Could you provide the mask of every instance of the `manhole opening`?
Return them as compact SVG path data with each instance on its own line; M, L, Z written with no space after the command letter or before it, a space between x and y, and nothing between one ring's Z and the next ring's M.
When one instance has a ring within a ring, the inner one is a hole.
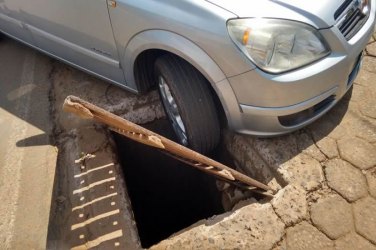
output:
M117 145L120 160L123 170L128 193L130 197L140 239L142 247L147 248L167 238L171 235L183 229L188 227L198 221L224 212L221 202L221 193L217 190L215 178L203 173L172 158L157 150L115 134L115 141ZM169 138L173 138L172 130L166 120L158 120L144 126L147 128Z

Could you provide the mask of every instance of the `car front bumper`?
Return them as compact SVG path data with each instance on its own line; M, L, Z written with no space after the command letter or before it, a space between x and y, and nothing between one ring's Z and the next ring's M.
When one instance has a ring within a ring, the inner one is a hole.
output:
M303 127L316 120L329 110L342 98L352 85L361 65L362 53L374 31L375 23L375 16L371 15L365 24L351 40L347 41L336 27L319 30L328 42L331 48L331 54L325 58L306 67L283 74L276 75L268 74L258 68L227 79L237 100L238 111L234 107L229 115L231 120L229 124L232 129L240 133L261 136L273 136L288 133ZM374 6L371 13L375 13ZM225 92L223 98L227 99Z

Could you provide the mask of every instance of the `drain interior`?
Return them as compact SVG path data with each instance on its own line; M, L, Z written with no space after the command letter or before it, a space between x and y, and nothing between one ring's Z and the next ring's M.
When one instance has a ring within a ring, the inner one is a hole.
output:
M132 141L114 133L115 140L124 174L126 183L132 206L142 247L147 248L157 243L175 233L193 224L198 221L224 212L221 202L221 193L217 190L214 178L180 162L171 158L159 151L150 147ZM172 129L166 120L158 120L149 124L145 125L145 127L166 137L173 139Z

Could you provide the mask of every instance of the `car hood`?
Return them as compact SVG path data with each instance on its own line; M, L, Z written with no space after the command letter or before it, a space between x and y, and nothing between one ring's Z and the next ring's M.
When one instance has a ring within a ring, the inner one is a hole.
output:
M277 18L293 20L307 23L317 28L327 28L332 26L335 24L334 13L345 0L317 0L313 1L305 0L261 0L257 1L253 0L206 0L231 12L239 17L254 17Z

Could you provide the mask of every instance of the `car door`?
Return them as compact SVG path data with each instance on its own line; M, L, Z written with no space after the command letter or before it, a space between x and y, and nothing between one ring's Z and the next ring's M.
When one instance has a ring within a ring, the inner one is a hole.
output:
M41 49L78 67L117 83L124 84L124 75L119 63L119 59L114 39L110 20L106 0L34 0L30 1L24 1L21 8L23 17L34 38L36 45Z
M20 8L20 3L23 0L0 0L0 31L5 33L13 37L31 45L33 44L33 41L31 33L24 24L22 17L22 12Z

